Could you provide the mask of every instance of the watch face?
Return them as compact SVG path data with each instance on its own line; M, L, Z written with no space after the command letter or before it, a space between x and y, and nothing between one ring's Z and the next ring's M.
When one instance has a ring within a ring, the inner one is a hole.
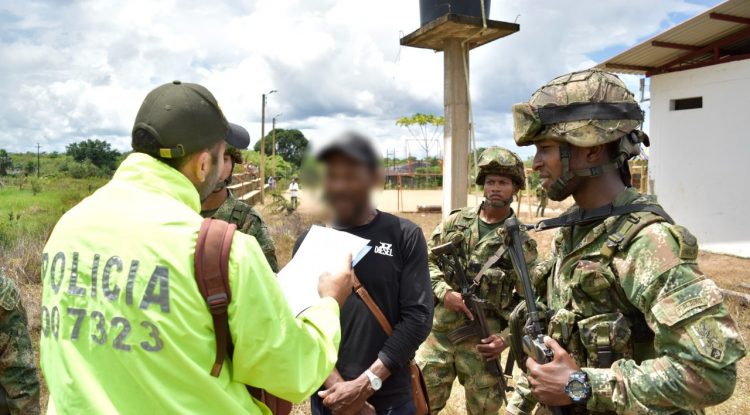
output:
M382 384L382 383L381 379L377 378L373 378L372 380L371 378L371 385L373 389L377 391L378 390L381 388Z
M586 387L583 383L578 380L572 380L568 386L570 396L574 399L582 399L586 397L587 391Z

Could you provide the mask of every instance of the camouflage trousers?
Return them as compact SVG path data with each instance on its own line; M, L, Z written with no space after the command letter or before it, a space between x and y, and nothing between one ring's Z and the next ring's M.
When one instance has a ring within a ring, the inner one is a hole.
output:
M448 339L448 331L433 330L417 352L416 359L423 372L427 388L432 413L436 414L444 408L450 396L455 378L464 386L466 399L466 409L469 415L496 415L502 406L502 397L498 378L489 374L486 368L485 361L476 349L476 345L480 343L480 337L469 338L457 345L452 344ZM499 333L505 325L501 320L488 318L493 333Z

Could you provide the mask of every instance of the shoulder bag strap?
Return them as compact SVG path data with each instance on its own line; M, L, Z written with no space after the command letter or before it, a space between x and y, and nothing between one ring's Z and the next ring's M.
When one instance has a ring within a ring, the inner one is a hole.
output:
M391 337L392 331L392 327L385 316L382 311L374 301L352 270L352 276L354 285L354 289L357 294L362 300L377 320L380 325L387 335Z
M223 363L232 346L227 313L229 303L231 299L231 291L229 286L228 271L229 254L236 225L210 218L205 218L201 226L195 252L195 278L199 289L209 309L213 320L216 342L216 358L210 373L213 377L218 377L221 371Z

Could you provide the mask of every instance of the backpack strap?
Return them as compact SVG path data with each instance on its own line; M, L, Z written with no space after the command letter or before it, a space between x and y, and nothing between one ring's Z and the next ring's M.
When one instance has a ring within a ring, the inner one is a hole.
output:
M614 230L609 234L607 242L601 249L600 253L605 260L599 266L610 267L615 253L625 250L640 232L651 224L665 222L671 223L664 217L656 213L640 211L629 214L623 218ZM652 341L654 334L645 323L645 317L641 311L630 302L622 286L616 281L610 281L617 299L626 309L628 314L639 319L643 324L637 324L632 327L634 341L638 343L646 343Z
M236 225L212 218L205 218L201 225L195 251L195 278L199 289L210 311L213 321L216 343L216 358L210 373L213 377L218 377L221 371L223 363L232 346L228 320L228 306L231 299L231 292L228 277L228 264L233 235L236 229Z
M620 220L620 224L610 233L606 244L601 250L600 254L609 261L619 251L626 249L635 237L644 229L652 224L662 222L670 222L668 219L661 215L647 211L631 212Z

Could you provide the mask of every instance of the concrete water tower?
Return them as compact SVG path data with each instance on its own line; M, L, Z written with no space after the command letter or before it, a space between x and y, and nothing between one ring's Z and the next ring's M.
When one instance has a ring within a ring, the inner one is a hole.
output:
M445 117L444 140L443 191L442 213L445 217L451 210L466 206L469 185L469 137L470 133L469 112L469 51L475 48L519 31L521 27L516 23L488 20L491 0L420 0L421 27L400 39L400 45L429 49L444 52L444 105Z

